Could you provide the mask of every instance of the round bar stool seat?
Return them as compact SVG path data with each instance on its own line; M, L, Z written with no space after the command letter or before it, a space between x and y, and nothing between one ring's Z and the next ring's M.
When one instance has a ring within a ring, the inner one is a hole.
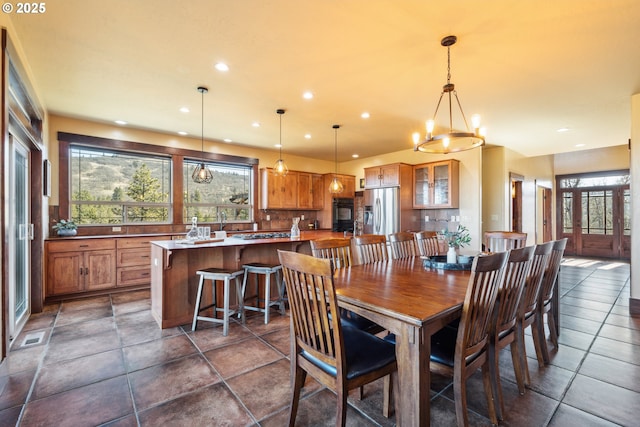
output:
M237 271L217 268L208 268L195 272L199 277L199 281L195 305L192 327L192 331L196 330L198 320L208 321L214 323L221 323L223 326L223 335L227 337L230 316L238 312L239 316L244 317L243 307L242 290L240 284L239 276L244 274L244 270ZM201 308L201 302L203 291L204 280L211 280L213 297L210 305ZM231 279L235 279L236 293L238 300L238 310L231 310L229 306L229 286ZM217 307L217 281L223 282L223 307ZM213 317L201 316L199 313L210 308L213 308ZM223 312L223 319L217 319L217 312Z
M251 298L257 300L254 306L244 304L244 309L260 312L265 312L264 323L268 325L269 319L270 306L278 306L281 314L284 315L285 311L281 282L282 282L282 266L278 264L252 263L243 264L244 276L242 287L243 302L246 295L247 285L250 274L255 274L256 296ZM259 284L259 275L265 276L264 299L260 299ZM277 299L271 299L271 276L275 275L276 283ZM263 302L263 307L260 306L260 302Z

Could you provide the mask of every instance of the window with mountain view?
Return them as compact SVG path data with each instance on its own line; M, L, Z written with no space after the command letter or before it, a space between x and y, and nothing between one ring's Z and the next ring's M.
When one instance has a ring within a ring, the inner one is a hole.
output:
M71 217L77 224L120 224L169 223L171 219L171 158L118 151L96 149L82 146L72 145L70 149L70 196Z
M215 163L205 163L214 176L211 185L192 182L191 175L198 162L190 161L185 161L183 169L184 197L184 222L190 222L192 217L197 217L199 222L209 223L227 221L240 222L252 220L251 215L252 210L251 197L252 167L243 165L230 165Z

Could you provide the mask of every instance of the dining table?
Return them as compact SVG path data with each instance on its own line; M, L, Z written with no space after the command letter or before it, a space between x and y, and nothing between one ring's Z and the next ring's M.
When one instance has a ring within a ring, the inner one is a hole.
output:
M448 270L425 267L420 257L415 257L353 266L336 270L334 280L339 306L372 320L396 336L396 354L398 370L398 385L396 405L396 422L398 426L430 426L430 372L431 336L440 329L460 316L471 272L464 270Z

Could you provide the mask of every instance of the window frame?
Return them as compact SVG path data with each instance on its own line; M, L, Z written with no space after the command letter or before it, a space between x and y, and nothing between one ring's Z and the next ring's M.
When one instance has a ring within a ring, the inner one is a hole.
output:
M171 158L172 183L171 218L169 223L122 224L122 227L133 227L141 233L183 231L186 219L183 219L184 204L182 196L175 197L183 194L183 169L184 160L196 161L203 158L207 162L243 166L251 166L252 170L251 187L251 216L255 219L258 202L258 159L217 153L205 152L175 147L97 137L63 132L58 132L59 152L59 183L58 187L59 203L57 215L54 211L52 218L68 218L70 214L70 145L80 145L107 150L126 151L139 154L148 154L154 156L166 156ZM112 228L114 225L82 225L78 228L97 229Z

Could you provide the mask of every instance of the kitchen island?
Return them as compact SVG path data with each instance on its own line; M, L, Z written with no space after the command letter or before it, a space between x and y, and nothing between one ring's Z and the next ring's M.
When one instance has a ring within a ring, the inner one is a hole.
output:
M181 243L177 240L151 241L151 294L152 314L162 329L191 323L195 304L198 280L196 271L207 268L241 269L243 264L252 262L271 263L279 263L277 249L311 254L309 240L336 237L342 237L344 233L337 233L329 231L315 230L317 231L302 231L300 238L291 239L286 233L268 232L239 234L205 243ZM211 299L211 288L207 287L204 297L206 301ZM230 301L237 301L234 288L230 296Z

